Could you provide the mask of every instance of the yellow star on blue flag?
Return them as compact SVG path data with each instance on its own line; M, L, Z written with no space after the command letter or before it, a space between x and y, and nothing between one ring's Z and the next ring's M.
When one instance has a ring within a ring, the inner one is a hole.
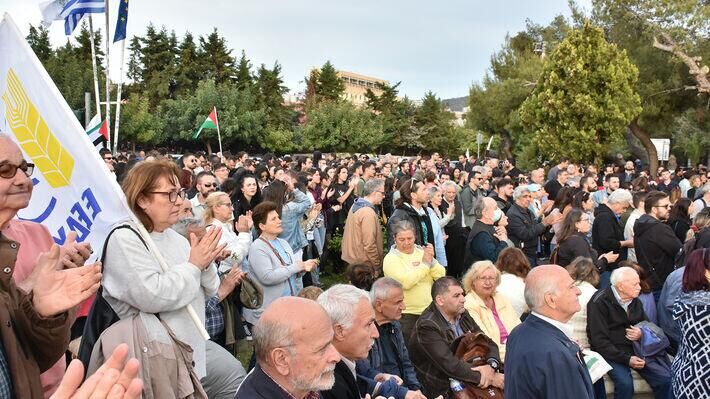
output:
M128 11L129 0L120 0L119 5L118 14L116 28L113 43L126 39L126 27L127 23Z

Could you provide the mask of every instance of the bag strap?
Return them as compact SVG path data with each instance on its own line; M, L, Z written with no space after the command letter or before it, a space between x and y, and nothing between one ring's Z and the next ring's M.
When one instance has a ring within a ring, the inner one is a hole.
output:
M273 246L270 242L261 236L258 238L265 243L272 251L274 253L281 263L282 267L286 267L288 266L283 259L279 253ZM290 278L287 280L292 295L295 296L296 294L294 288L291 283Z
M120 229L129 229L135 233L148 251L148 247L142 236L131 226L126 224L127 225L121 225L116 227L109 232L104 242L103 246L100 260L101 264L101 272L103 275L105 265L105 261L109 240L113 234L115 232ZM103 291L103 284L101 284L97 292L97 295L101 295Z

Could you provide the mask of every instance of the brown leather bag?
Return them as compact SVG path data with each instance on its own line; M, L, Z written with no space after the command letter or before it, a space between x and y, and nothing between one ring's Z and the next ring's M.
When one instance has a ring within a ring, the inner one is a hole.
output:
M469 332L455 339L452 343L450 347L456 358L468 363L473 367L487 365L486 361L489 350L489 346L490 339L484 334L480 332ZM499 388L491 386L487 388L481 388L474 384L462 381L465 388L456 398L469 399L504 399L503 391Z

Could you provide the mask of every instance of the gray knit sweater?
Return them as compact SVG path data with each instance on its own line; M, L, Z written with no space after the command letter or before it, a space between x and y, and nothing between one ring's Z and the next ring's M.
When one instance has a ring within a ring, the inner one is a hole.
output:
M168 229L163 232L154 232L150 235L169 266L169 270L164 272L135 233L127 229L119 229L112 235L107 247L102 284L104 288L103 295L121 319L142 311L148 313L159 313L161 317L179 339L192 347L196 373L200 379L206 375L205 342L184 307L190 303L204 324L205 317L205 300L216 294L220 283L215 267L209 267L202 271L189 262L190 245L187 240L172 229Z

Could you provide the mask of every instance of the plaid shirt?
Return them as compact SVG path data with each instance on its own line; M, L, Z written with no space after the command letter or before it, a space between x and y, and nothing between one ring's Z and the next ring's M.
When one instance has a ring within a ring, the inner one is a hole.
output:
M205 307L206 318L205 319L205 327L211 338L213 338L220 334L224 329L224 320L223 309L218 296L216 295L207 300Z
M0 342L0 398L14 398L11 376L10 375L9 366L6 359L4 348Z

